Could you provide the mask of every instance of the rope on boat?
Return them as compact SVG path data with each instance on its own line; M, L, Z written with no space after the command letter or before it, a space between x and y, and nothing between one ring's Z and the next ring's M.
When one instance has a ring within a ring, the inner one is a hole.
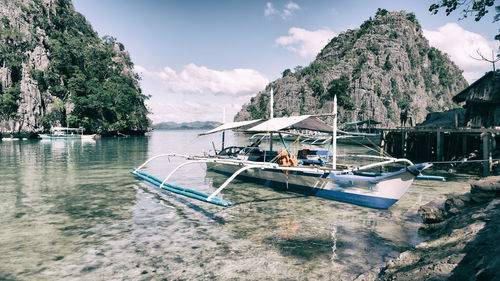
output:
M368 138L365 139L373 145L373 146L377 148L378 149L375 149L364 144L358 141L350 139L347 140L351 142L362 146L369 150L370 150L378 154L382 154L381 153L387 157L392 157L391 155L384 150L383 150L381 146L375 143L371 140Z
M490 159L492 160L486 159L477 159L473 160L463 160L445 161L440 161L428 162L426 163L439 164L452 164L457 163L462 164L466 163L483 162L487 162L492 161L490 162L500 161L500 159Z
M500 158L496 159L485 159L463 160L435 161L426 161L426 163L437 164L458 164L473 163L490 162L495 162L500 161ZM382 150L378 151L358 141L354 140L348 140L350 141L366 148L377 153L379 155L381 151L386 157L392 157L391 155L384 150ZM381 148L381 146L376 144L368 138L367 137L367 141L371 143L374 147Z

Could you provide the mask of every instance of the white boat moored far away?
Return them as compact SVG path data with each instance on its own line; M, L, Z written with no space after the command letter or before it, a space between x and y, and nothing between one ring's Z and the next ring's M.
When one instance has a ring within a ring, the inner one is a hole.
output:
M432 165L427 163L414 164L407 159L400 159L367 155L350 155L349 159L374 159L378 162L363 165L355 164L337 164L336 145L336 115L334 114L334 126L328 126L316 116L307 115L238 122L227 123L201 135L211 134L221 132L224 141L224 131L229 130L244 130L248 132L276 134L281 138L284 149L280 151L272 151L272 141L270 141L270 150L264 150L256 145L245 147L225 147L222 141L222 150L214 155L194 156L175 154L163 154L152 157L131 172L138 177L166 190L182 195L206 202L224 206L232 205L229 201L216 197L224 189L237 177L246 180L258 182L273 187L334 200L373 208L384 209L388 208L398 201L408 190L416 177L421 176L421 171ZM206 163L207 169L220 173L230 175L228 179L210 195L198 191L169 184L168 179L183 166L196 163ZM325 133L331 133L333 141L329 151L303 149L296 151L298 158L287 146L281 135L289 130L307 130ZM187 160L175 168L163 179L159 179L145 172L141 169L158 157L181 157ZM388 173L377 173L382 166L393 166L397 164L403 166Z
M41 134L39 135L41 139L78 139L87 140L94 139L96 135L94 134L89 135L85 135L83 134L85 129L81 127L79 128L58 127L54 127L50 129L50 134Z

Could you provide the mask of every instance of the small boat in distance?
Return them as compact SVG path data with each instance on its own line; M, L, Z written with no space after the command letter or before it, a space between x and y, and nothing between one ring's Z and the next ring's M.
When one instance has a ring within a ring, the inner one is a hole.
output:
M53 127L50 131L50 134L40 134L40 138L43 139L75 139L90 140L95 138L96 134L86 135L82 134L84 133L84 128L81 127L79 128L57 127Z

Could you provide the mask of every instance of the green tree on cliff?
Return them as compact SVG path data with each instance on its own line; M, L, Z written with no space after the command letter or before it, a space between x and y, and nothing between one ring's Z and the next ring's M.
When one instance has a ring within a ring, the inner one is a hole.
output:
M438 2L433 4L429 7L429 11L434 14L438 13L440 9L444 8L447 16L459 8L464 9L461 11L462 19L473 15L475 21L479 21L489 12L487 8L493 7L497 1L493 0L439 0ZM493 22L500 21L500 5L496 5L495 8L497 14L493 18ZM500 40L500 28L499 33L495 37L496 40Z
M138 85L139 77L131 72L133 64L123 46L114 37L108 36L99 39L92 28L80 14L73 12L67 1L57 0L56 13L50 17L55 27L48 30L48 48L50 52L50 62L48 68L41 72L34 72L33 76L37 79L41 91L46 91L66 103L74 105L68 113L64 107L61 112L66 115L66 125L73 127L85 127L88 131L105 133L139 131L144 131L148 125L146 116L147 112L144 102L148 97L142 93ZM49 115L47 123L52 123Z

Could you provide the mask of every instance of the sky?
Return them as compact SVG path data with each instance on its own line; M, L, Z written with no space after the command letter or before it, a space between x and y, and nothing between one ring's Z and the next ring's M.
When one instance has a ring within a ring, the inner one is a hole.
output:
M395 11L405 10L414 13L431 45L446 53L464 72L464 76L470 84L492 68L492 64L475 60L471 57L478 57L477 51L489 58L493 51L498 52L499 41L493 40L500 28L500 22L493 23L494 8L481 21L475 22L472 17L460 20L461 14L456 12L448 16L441 10L436 16L428 12L428 7L436 1L418 1L350 0L346 1L326 0L262 1L258 0L197 1L191 0L72 0L75 9L83 14L100 36L109 35L114 37L125 46L134 64L134 70L141 78L140 84L143 93L150 96L146 103L151 112L149 116L154 122L231 121L242 105L246 103L270 82L280 78L285 69L309 65L322 48L333 38L348 29L357 28L380 8Z

